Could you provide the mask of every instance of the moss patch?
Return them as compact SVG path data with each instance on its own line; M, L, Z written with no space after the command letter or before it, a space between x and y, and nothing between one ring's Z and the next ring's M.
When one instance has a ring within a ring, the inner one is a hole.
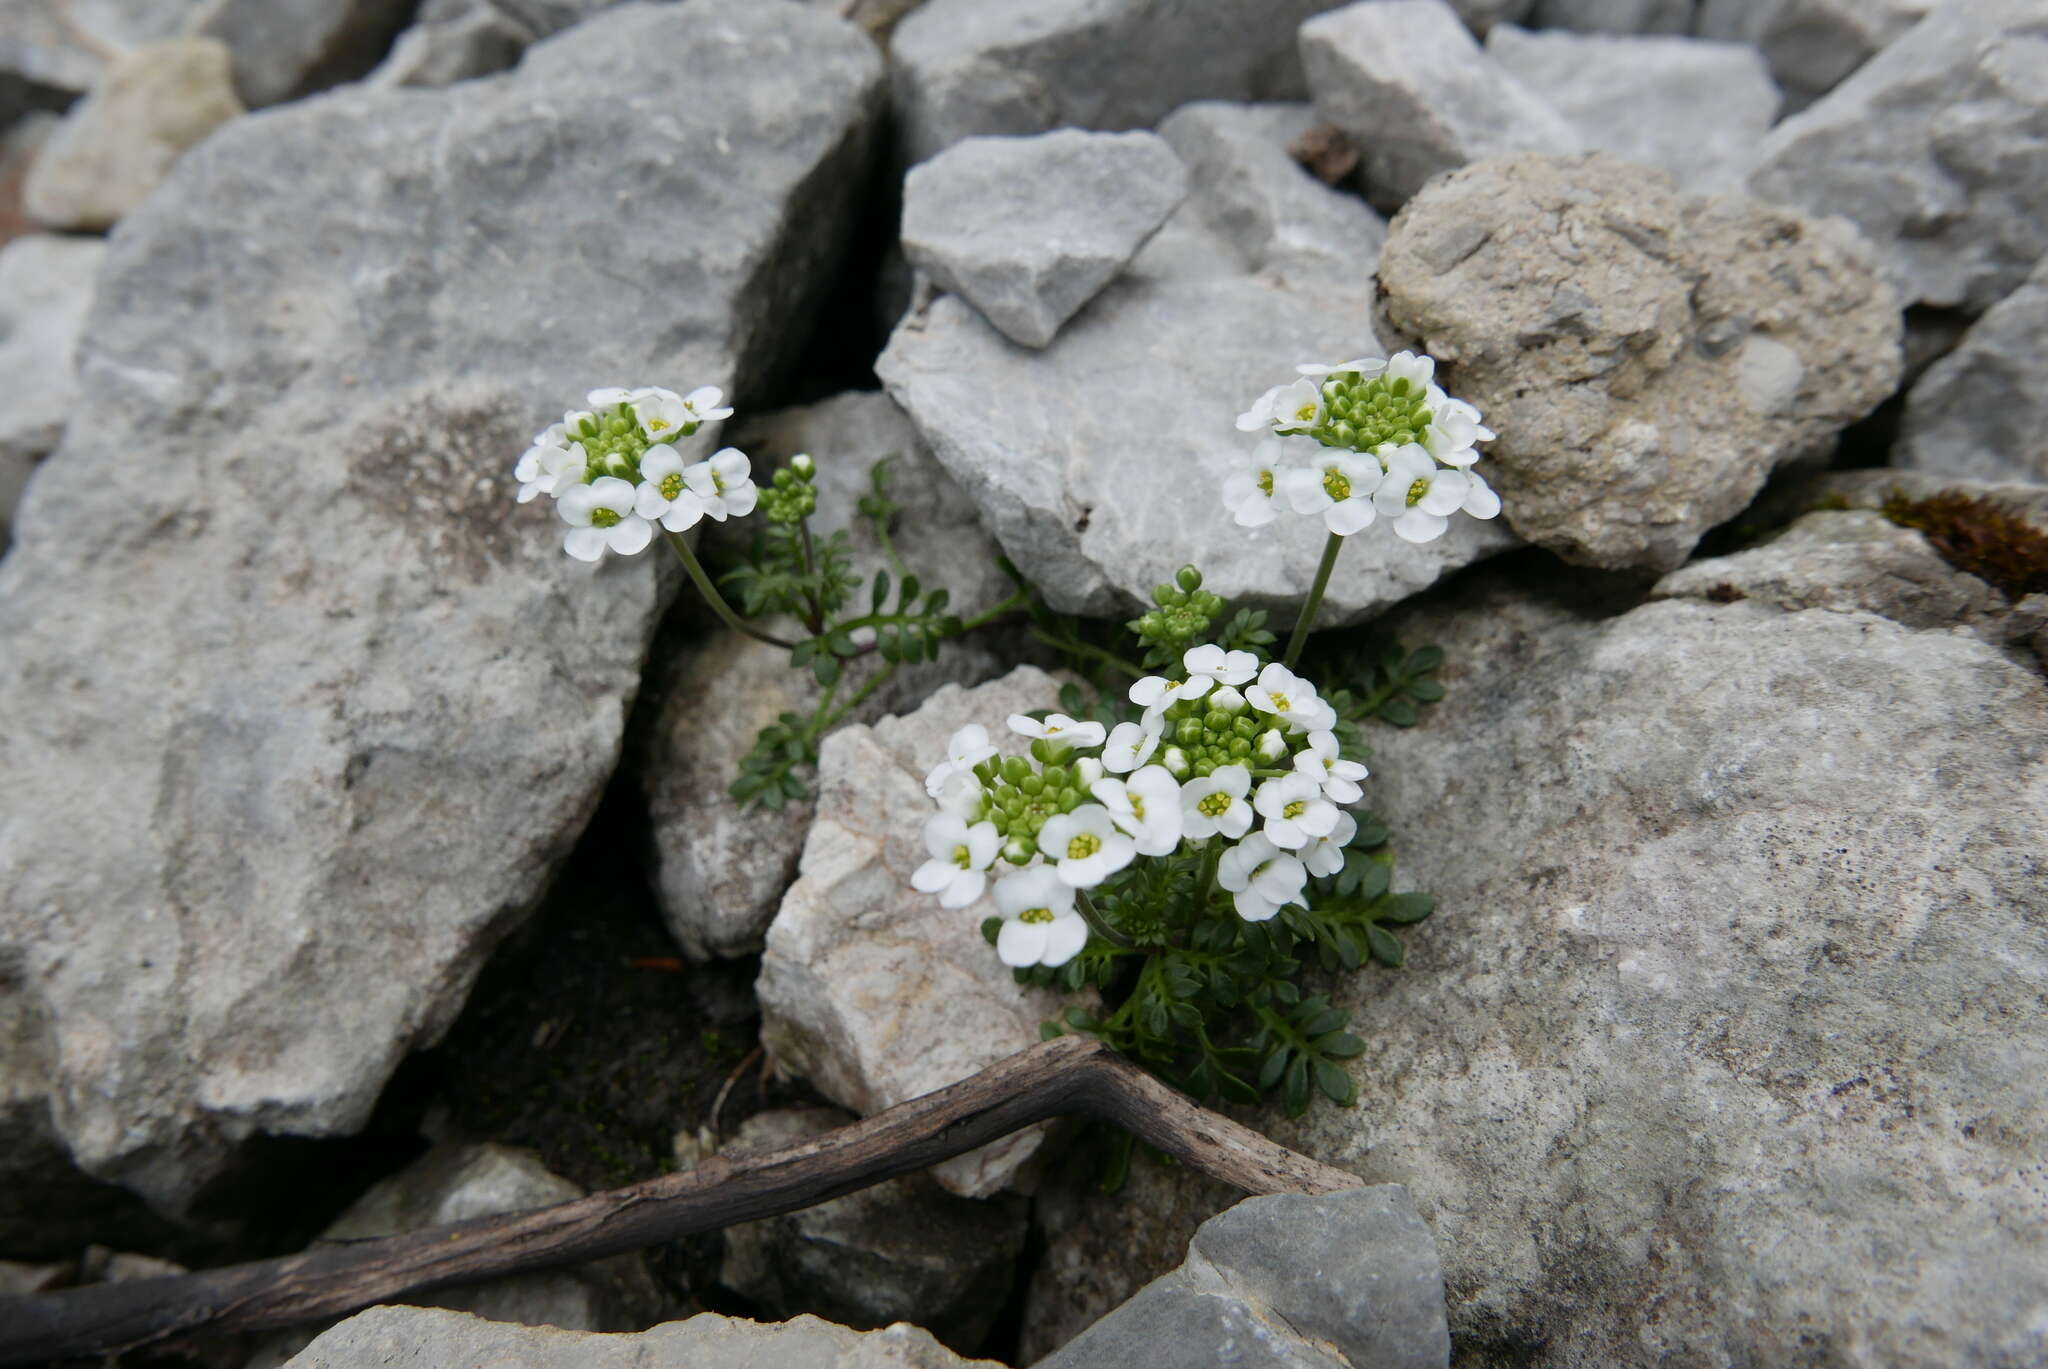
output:
M2012 602L2031 594L2048 592L2048 535L2007 507L1990 499L1949 490L1916 501L1896 487L1887 497L1881 510L1892 523L1919 531L1948 563L1995 586Z

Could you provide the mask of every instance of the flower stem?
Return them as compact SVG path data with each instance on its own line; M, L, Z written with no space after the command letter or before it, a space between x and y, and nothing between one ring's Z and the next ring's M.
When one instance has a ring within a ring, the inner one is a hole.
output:
M1126 949L1135 949L1137 944L1111 927L1095 907L1085 889L1075 889L1077 909L1094 932L1113 945Z
M1010 613L1028 607L1030 595L1028 590L1019 589L1004 600L981 613L962 621L960 625L960 635L976 630Z
M898 662L887 662L883 667L862 684L850 699L823 717L821 722L817 723L812 734L814 738L820 737L842 718L857 708L896 672Z
M814 544L807 517L798 519L800 538L799 548L805 576L804 594L809 607L807 624L813 636L823 635L825 629L823 608L817 588L817 569Z
M1222 850L1222 841L1212 840L1204 856L1201 882L1194 913L1198 918L1205 912L1215 888Z
M1330 533L1327 539L1313 584L1290 638L1282 663L1290 670L1296 665L1316 617L1337 558L1345 539L1340 534Z
M695 586L706 602L728 627L769 645L785 650L793 649L795 644L751 626L736 614L719 593L705 570L680 534L664 529L664 535Z

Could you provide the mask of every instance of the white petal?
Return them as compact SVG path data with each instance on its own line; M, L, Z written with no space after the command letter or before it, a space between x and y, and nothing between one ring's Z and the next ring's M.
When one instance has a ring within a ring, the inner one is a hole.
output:
M938 893L951 885L956 875L962 873L958 866L950 861L935 857L919 865L911 877L912 888L924 893Z
M1448 526L1448 521L1445 517L1429 513L1416 507L1395 520L1392 525L1394 532L1404 540L1419 544L1433 541L1442 536Z
M1377 514L1376 506L1366 498L1352 498L1332 504L1323 514L1328 531L1339 536L1349 536L1361 531L1375 521Z
M574 558L588 562L595 562L603 556L607 544L604 530L588 526L572 527L564 539L565 551Z
M961 870L955 866L952 879L940 898L941 908L957 909L969 906L980 898L987 884L987 876L978 870Z
M1048 928L1041 963L1051 966L1063 965L1081 951L1086 945L1089 935L1088 925L1080 916L1058 917Z
M606 531L607 542L613 551L623 555L633 555L645 549L651 541L653 534L652 525L643 518L630 515Z
M1048 941L1052 924L1032 923L1010 920L1005 922L998 934L996 949L999 957L1004 964L1020 968L1040 963Z

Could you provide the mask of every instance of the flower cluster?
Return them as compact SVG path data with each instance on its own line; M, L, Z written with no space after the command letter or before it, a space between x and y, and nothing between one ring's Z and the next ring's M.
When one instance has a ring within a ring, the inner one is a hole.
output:
M607 550L624 555L637 554L651 542L655 523L674 533L688 529L706 517L719 521L753 512L759 496L747 456L728 446L702 461L686 462L672 442L694 435L702 424L731 416L719 388L702 386L685 397L659 387L593 389L587 397L588 409L565 413L561 421L537 434L514 468L522 504L544 494L555 498L557 511L570 528L564 539L565 551L583 561L599 561Z
M1010 731L1031 738L1030 757L1000 756L984 727L969 724L952 736L947 757L927 777L927 790L943 810L925 825L929 858L913 875L912 885L950 908L965 908L983 897L997 859L1017 868L994 879L993 898L1002 920L995 947L1005 964L1061 966L1089 942L1088 891L1112 883L1141 857L1194 856L1201 864L1200 900L1219 886L1243 920L1262 923L1302 899L1309 876L1336 874L1358 824L1341 806L1359 800L1365 766L1340 758L1334 710L1313 685L1277 662L1261 666L1256 654L1208 644L1186 650L1181 678L1146 676L1129 690L1142 718L1112 728L1054 713L1041 720L1021 714L1009 718Z
M1303 364L1298 380L1269 390L1236 420L1239 431L1265 433L1247 467L1226 479L1223 496L1238 526L1257 527L1277 519L1283 506L1300 515L1319 515L1332 536L1357 534L1384 515L1397 536L1414 543L1432 542L1448 529L1448 515L1461 511L1486 520L1500 513L1500 500L1473 466L1480 457L1474 443L1494 438L1474 406L1446 395L1433 381L1434 361L1403 351L1386 360L1358 359L1333 365Z

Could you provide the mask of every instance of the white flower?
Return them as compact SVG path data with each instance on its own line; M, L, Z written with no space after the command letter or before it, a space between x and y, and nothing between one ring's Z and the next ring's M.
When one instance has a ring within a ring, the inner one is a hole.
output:
M686 465L672 445L661 444L648 448L640 460L641 483L637 486L635 511L641 518L659 521L664 528L674 532L687 530L701 520L706 510L703 500L686 485Z
M1314 363L1299 364L1296 369L1300 375L1315 378L1354 373L1362 379L1373 377L1386 368L1386 361L1378 358L1362 358L1329 365Z
M1238 839L1250 829L1255 814L1245 800L1250 788L1250 773L1243 765L1230 764L1218 767L1207 777L1190 780L1180 790L1180 801L1183 833L1189 837L1206 837L1220 833L1227 838Z
M1054 862L1059 880L1075 888L1091 888L1131 863L1138 853L1135 842L1118 830L1108 810L1100 804L1085 804L1068 813L1056 814L1045 820L1036 840L1041 853Z
M1300 900L1308 872L1301 860L1282 851L1264 832L1250 834L1243 841L1223 853L1218 866L1218 882L1225 890L1233 893L1236 910L1248 921L1267 921L1283 907Z
M1249 466L1227 477L1222 488L1223 499L1237 526L1248 528L1262 526L1275 520L1280 512L1274 498L1282 487L1286 472L1276 463L1280 452L1269 449L1270 444L1262 442L1250 459Z
M1270 388L1255 401L1250 408L1236 417L1235 424L1239 431L1252 432L1271 427L1287 385L1279 385Z
M635 486L620 478L604 476L588 484L578 484L561 495L555 507L565 522L572 525L564 540L565 551L579 560L595 562L608 550L627 556L643 550L653 538L652 525L635 513Z
M1298 514L1321 514L1330 533L1348 537L1373 523L1376 511L1370 498L1383 479L1378 461L1339 449L1326 449L1310 466L1289 471L1286 478L1288 501Z
M1406 541L1424 544L1441 536L1448 526L1447 515L1460 509L1468 493L1469 483L1465 473L1440 467L1424 448L1411 442L1386 454L1386 477L1374 494L1374 502L1380 512L1394 519L1392 530Z
M735 410L722 404L723 392L719 387L705 386L694 390L680 402L691 421L700 423L722 420L732 415Z
M1442 392L1432 389L1432 421L1424 437L1424 445L1433 457L1446 464L1460 467L1469 466L1480 457L1474 446L1475 442L1495 438L1494 432L1480 424L1480 411L1467 402L1442 396Z
M1306 748L1295 755L1293 764L1296 771L1314 780L1327 798L1340 805L1355 802L1364 795L1357 781L1367 777L1369 771L1362 763L1341 759L1338 741L1333 731L1317 730L1308 735Z
M978 777L970 770L955 770L944 779L935 797L941 809L971 823L983 815L985 790Z
M1227 652L1218 645L1206 644L1190 648L1184 653L1183 662L1191 684L1198 676L1219 685L1235 686L1242 685L1254 678L1258 669L1258 658L1253 652L1241 650ZM1205 683L1201 691L1184 697L1198 697L1210 687Z
M1107 778L1096 781L1089 790L1107 810L1114 824L1134 841L1139 855L1159 856L1171 853L1179 844L1182 826L1179 784L1163 766L1146 766L1131 775L1128 781Z
M1424 397L1432 383L1434 372L1434 361L1431 357L1403 350L1390 357L1385 364L1385 376L1389 382L1408 380L1412 393L1419 397Z
M1345 859L1344 851L1357 832L1357 824L1352 815L1340 810L1338 823L1331 833L1317 839L1299 854L1309 873L1321 877L1336 875L1343 867Z
M1102 745L1106 739L1106 731L1102 723L1091 721L1078 721L1061 713L1052 713L1042 722L1023 714L1011 714L1008 719L1008 725L1013 732L1036 739L1045 739L1080 748L1090 748Z
M1138 723L1122 722L1109 732L1100 761L1108 772L1120 774L1136 770L1150 759L1160 742L1163 720L1155 720L1152 726L1142 726Z
M1275 845L1284 850L1300 850L1316 838L1327 835L1336 828L1339 809L1323 795L1321 783L1309 776L1296 773L1266 781L1260 786L1253 802L1254 809L1266 820L1262 830Z
M1320 699L1314 686L1277 661L1263 668L1257 683L1245 691L1247 699L1255 709L1270 714L1294 730L1313 731L1329 726L1334 720L1334 711ZM1330 715L1330 721L1323 721L1326 713Z
M972 772L975 766L997 754L997 748L990 743L986 728L977 723L969 723L957 730L948 741L948 758L931 771L926 778L927 794L938 799L948 782L955 774Z
M681 397L674 392L660 387L643 387L632 391L626 398L632 404L635 416L642 431L651 442L666 443L685 433L696 421Z
M587 392L586 401L593 410L601 411L613 409L620 404L630 401L635 391L621 387L604 387Z
M1276 727L1268 729L1260 735L1256 743L1256 754L1269 765L1276 763L1288 755L1289 747L1280 729Z
M584 480L587 468L587 454L581 445L570 440L559 424L535 437L534 444L519 459L513 475L522 482L517 502L525 503L542 494L555 495Z
M1307 377L1280 388L1273 400L1271 421L1276 429L1285 432L1311 429L1319 425L1327 414L1318 382Z
M1061 882L1052 868L1041 865L1003 876L994 883L994 900L1005 921L997 937L996 950L1003 963L1016 968L1039 964L1054 966L1065 964L1086 945L1090 929L1075 908L1075 890Z
M750 477L750 464L746 456L734 448L723 448L707 460L689 467L685 473L685 482L703 503L705 514L722 523L728 516L744 516L753 511L758 501L758 490Z
M1462 511L1476 518L1484 520L1493 518L1500 513L1502 505L1498 495L1475 469L1467 467L1464 471L1468 486L1466 495L1461 507Z
M940 894L940 906L950 909L965 908L980 898L987 884L986 872L998 853L1001 842L993 822L979 822L971 826L954 814L941 813L926 822L924 837L931 859L919 866L912 876L912 886L920 892Z
M1182 693L1191 682L1170 680L1162 676L1146 676L1133 683L1127 693L1131 701L1146 710L1146 718L1148 727L1157 715L1162 714L1167 705L1182 697L1198 697L1210 687L1206 678L1191 696Z

